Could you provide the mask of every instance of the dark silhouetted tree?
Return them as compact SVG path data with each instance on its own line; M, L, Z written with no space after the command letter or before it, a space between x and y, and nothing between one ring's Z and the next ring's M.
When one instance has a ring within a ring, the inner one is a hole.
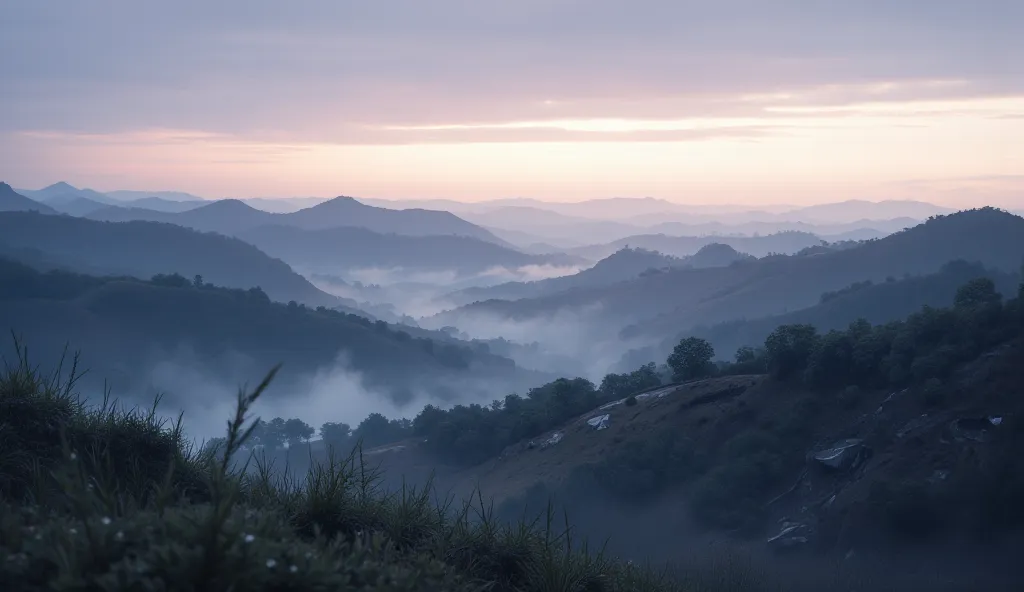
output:
M817 330L813 325L793 324L780 326L768 336L765 342L766 361L768 370L773 377L784 380L794 377L804 370L818 339Z
M683 339L677 344L666 362L673 372L673 380L678 381L692 380L705 377L711 374L714 368L712 361L714 354L714 349L708 341L700 338L691 337Z
M345 423L335 422L325 422L320 429L320 435L325 444L329 446L340 447L347 443L351 436L351 429L349 425Z
M958 289L955 297L954 306L959 309L968 308L972 308L980 306L997 304L1001 302L1001 296L997 291L994 283L991 278L981 277L970 281Z
M306 441L314 435L315 429L298 418L287 419L283 427L283 434L290 447Z

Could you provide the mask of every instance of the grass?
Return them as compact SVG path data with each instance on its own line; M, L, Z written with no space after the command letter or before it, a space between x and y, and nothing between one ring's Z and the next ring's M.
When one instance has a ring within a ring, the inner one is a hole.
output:
M185 440L180 419L171 425L159 420L154 409L125 409L105 400L98 408L86 405L76 396L77 364L47 377L28 364L25 350L19 347L17 363L7 365L0 379L0 577L6 591L50 589L61 590L431 590L642 591L683 590L680 583L652 570L614 561L574 539L572 529L561 526L550 509L538 519L509 523L498 520L481 496L458 505L451 499L436 499L430 487L386 494L358 451L315 465L301 481L282 477L260 458L239 458L252 427L251 407L273 378L273 371L256 388L239 392L235 416L227 422L225 444L217 450L195 448Z

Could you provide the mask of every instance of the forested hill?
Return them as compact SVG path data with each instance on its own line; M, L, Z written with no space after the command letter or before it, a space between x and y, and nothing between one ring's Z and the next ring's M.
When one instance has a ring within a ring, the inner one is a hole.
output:
M337 365L342 354L344 371L357 373L364 387L400 399L423 394L439 396L472 395L474 387L506 392L535 385L544 378L517 368L512 361L471 346L413 337L386 324L324 308L311 309L301 305L273 303L261 289L224 289L175 275L158 276L148 281L126 278L101 278L58 271L42 273L18 263L0 259L0 329L23 336L35 350L57 356L65 344L88 353L85 362L93 375L116 382L121 393L148 384L149 372L156 364L187 363L191 370L227 385L238 385L282 362L282 380L287 383Z
M240 240L212 233L205 233L170 224L150 222L101 222L68 216L44 215L32 212L0 212L0 241L12 249L32 249L52 262L65 262L64 267L75 272L77 263L87 266L84 270L146 278L162 273L178 273L190 278L200 274L207 282L233 288L248 288L258 286L276 301L287 302L293 300L313 306L333 306L340 303L337 298L318 289L283 262Z
M777 326L795 324L810 324L822 331L843 329L856 320L864 319L877 325L902 319L919 310L922 306L943 307L953 300L958 288L974 279L987 278L992 280L998 292L1008 297L1014 294L1021 279L1020 274L1011 274L964 261L952 261L933 274L900 278L890 277L880 282L865 280L839 290L823 293L819 304L786 314L752 319L735 320L711 326L696 327L689 331L679 333L662 344L661 350L654 357L663 357L684 334L700 336L711 342L723 358L728 358L741 346L763 343L766 338Z

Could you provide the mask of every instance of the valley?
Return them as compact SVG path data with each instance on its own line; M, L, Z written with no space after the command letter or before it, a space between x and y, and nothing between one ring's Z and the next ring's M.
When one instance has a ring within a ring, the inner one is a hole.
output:
M238 387L280 366L252 410L260 415L236 459L250 455L278 478L298 478L356 450L360 464L380 472L380 493L416 486L456 500L485 499L502 523L547 511L563 514L577 536L607 541L609 554L699 572L725 552L759 564L762 578L809 590L821 585L853 587L867 573L875 584L898 585L916 562L951 552L941 590L971 579L1000 590L1021 525L1010 499L1020 493L1017 459L1024 343L1021 304L1024 219L994 207L938 214L914 224L860 239L831 240L804 230L772 234L675 236L639 234L594 245L535 250L499 239L502 233L441 211L389 209L343 197L296 209L278 205L263 211L240 200L202 202L130 194L131 203L62 185L33 200L3 185L0 218L0 322L15 338L1 349L9 361L30 350L39 372L60 374L69 346L86 372L73 383L88 405L102 404L108 393L132 407L160 398L161 417L183 419L183 437L215 455ZM506 219L510 206L494 204L494 216L466 216L480 223ZM564 214L547 222L574 226L588 220ZM836 561L839 572L805 567ZM861 218L816 223L858 226ZM83 198L103 206L85 214Z

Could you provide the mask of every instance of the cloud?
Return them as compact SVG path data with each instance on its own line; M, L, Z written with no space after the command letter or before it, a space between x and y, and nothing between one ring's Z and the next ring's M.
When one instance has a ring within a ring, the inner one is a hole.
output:
M487 340L500 338L522 345L538 344L536 350L530 347L513 349L509 354L519 365L527 368L555 373L560 376L571 375L584 377L598 384L608 372L615 370L626 351L649 344L636 340L624 340L611 328L614 324L607 321L602 304L598 303L570 310L565 309L524 319L512 319L476 309L456 308L422 320L422 325L435 329L450 324L470 338Z
M1014 25L1024 18L1022 5L1014 0L990 0L968 4L952 0L933 1L924 12L917 3L870 0L855 3L667 0L626 3L603 0L527 0L511 3L440 0L427 4L411 1L308 0L284 4L269 0L226 0L216 3L187 0L166 5L116 0L83 0L54 7L41 3L17 3L7 8L0 29L0 52L9 57L0 64L5 90L0 101L6 129L125 131L143 128L197 129L246 136L289 132L308 137L319 129L363 125L528 120L571 113L589 117L695 116L719 103L732 110L730 96L800 92L805 89L896 84L908 81L959 81L962 88L930 89L932 95L1013 93L1024 90L1024 43Z

